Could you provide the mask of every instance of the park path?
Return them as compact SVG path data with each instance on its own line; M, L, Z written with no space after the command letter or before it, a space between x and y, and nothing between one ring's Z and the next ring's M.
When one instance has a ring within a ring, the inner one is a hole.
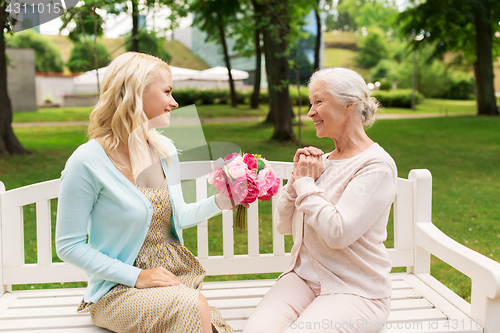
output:
M74 126L86 126L90 123L87 121L65 121L61 122L34 122L16 123L12 123L12 127L31 127ZM450 116L462 116L465 114L453 114L455 113L444 115L446 114L433 113L435 114L378 114L376 119L404 119L427 118L432 118ZM203 118L201 123L207 123L224 122L222 123L259 121L264 119L261 117L232 117L230 118ZM310 119L306 116L301 116L302 121L310 121Z

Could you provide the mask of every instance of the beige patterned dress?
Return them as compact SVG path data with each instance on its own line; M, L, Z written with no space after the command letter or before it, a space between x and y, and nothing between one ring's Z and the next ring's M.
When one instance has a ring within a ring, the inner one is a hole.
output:
M81 302L78 312L89 312L95 325L117 332L138 333L142 332L159 333L202 332L198 306L199 294L205 274L204 270L198 261L188 249L172 236L171 229L171 220L172 211L168 193L167 183L165 180L161 187L154 189L138 187L141 192L149 199L154 209L151 223L145 240L133 265L142 269L150 269L162 266L178 277L184 286L161 287L140 289L129 287L121 284L117 285L95 303ZM227 325L218 310L210 306L213 332L233 332L232 328Z

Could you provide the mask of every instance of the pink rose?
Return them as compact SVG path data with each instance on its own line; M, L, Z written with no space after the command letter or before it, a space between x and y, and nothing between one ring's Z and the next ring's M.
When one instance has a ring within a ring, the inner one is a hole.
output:
M222 174L225 176L216 179L213 185L219 191L224 190L226 192L229 181L225 175L226 174Z
M237 153L230 153L232 154L228 154L224 159L225 162L227 162L232 160L238 156L241 156Z
M258 198L262 201L268 201L275 195L276 195L279 189L280 183L280 179L278 178L277 177L274 183L270 189L268 190L267 195L261 196Z
M237 179L245 176L246 175L247 165L243 163L234 163L233 166L227 168L230 175L233 179Z
M259 190L259 196L266 196L269 190L274 184L277 177L276 176L275 172L270 168L265 168L260 171L259 172L257 176L257 182Z
M250 203L254 202L257 198L259 193L257 186L255 177L254 173L247 169L246 176L236 179L230 186L230 190L234 198L237 203Z
M250 170L255 169L257 169L257 159L253 156L255 155L250 154L246 154L243 158L243 162L247 165Z
M218 169L213 171L208 175L208 179L207 180L209 184L214 185L215 181L216 183L217 178L219 178L223 175L221 175L222 169Z

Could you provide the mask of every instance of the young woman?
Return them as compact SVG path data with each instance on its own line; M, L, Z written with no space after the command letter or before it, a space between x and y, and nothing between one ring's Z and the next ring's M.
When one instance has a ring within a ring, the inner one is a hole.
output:
M209 307L206 298L199 292L205 272L197 260L184 246L180 230L206 220L223 209L234 209L229 201L224 195L213 196L197 203L185 204L182 193L177 152L171 141L157 133L154 128L168 126L170 114L178 105L172 95L172 82L168 65L158 58L140 53L128 52L117 57L108 67L103 80L99 102L90 116L89 141L78 148L68 160L61 177L56 233L56 248L60 258L85 270L89 278L87 289L78 312L89 312L95 325L117 332L213 332L232 332L217 310Z
M278 202L278 231L283 234L292 234L294 241L291 264L261 301L244 328L244 333L319 332L376 332L381 330L390 312L391 283L389 275L391 265L384 243L390 208L395 196L397 173L396 166L390 155L381 147L367 136L363 126L372 124L378 105L360 75L345 68L322 69L312 75L309 85L309 94L311 106L308 116L313 120L318 138L331 138L335 144L335 149L327 154L314 147L299 149L294 156L294 170Z

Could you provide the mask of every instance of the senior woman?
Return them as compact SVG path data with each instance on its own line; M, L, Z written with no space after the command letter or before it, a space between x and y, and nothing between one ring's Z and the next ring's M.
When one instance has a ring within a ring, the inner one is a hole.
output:
M292 234L294 242L291 264L261 301L247 323L243 333L320 332L378 332L387 319L390 311L391 281L389 275L391 265L384 243L390 208L395 196L397 173L396 165L391 157L383 148L368 137L363 127L372 125L378 106L377 100L370 97L370 91L361 76L352 70L341 68L331 68L318 71L311 77L309 85L311 109L307 115L314 121L317 137L333 139L336 148L326 155L318 148L311 147L299 149L294 156L294 170L278 201L278 231L283 234Z

